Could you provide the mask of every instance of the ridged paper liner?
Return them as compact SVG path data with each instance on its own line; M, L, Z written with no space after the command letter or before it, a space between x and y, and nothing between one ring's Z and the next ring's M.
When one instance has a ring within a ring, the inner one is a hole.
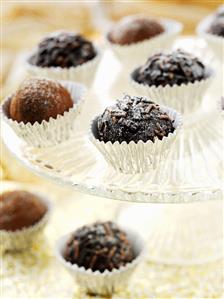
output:
M32 246L32 243L37 240L40 235L43 231L49 219L49 218L51 211L51 203L43 196L38 193L35 194L43 201L43 203L47 206L47 210L45 214L38 222L31 226L22 228L15 231L0 230L1 241L0 246L0 252L3 253L7 251L19 251L24 250Z
M182 24L176 21L167 19L161 19L160 22L164 26L165 30L164 32L152 38L145 40L141 42L133 43L129 45L121 45L113 43L109 41L108 37L106 37L106 41L109 46L112 50L115 55L120 61L122 63L131 67L140 63L144 63L150 56L159 50L163 50L170 47L176 38L182 31Z
M213 79L213 75L212 73L205 79L191 83L184 84L171 86L170 85L162 86L148 86L144 84L141 84L135 81L132 77L133 72L130 77L130 82L133 88L137 94L148 97L152 100L162 105L169 106L175 109L183 114L187 114L196 111L200 106L204 96Z
M127 229L124 229L135 251L136 257L133 261L118 269L115 269L111 271L106 270L103 272L97 271L93 271L90 269L86 270L84 267L80 267L76 264L72 264L64 259L63 252L64 254L65 247L71 235L71 233L64 236L57 240L56 245L56 256L65 268L76 280L79 285L84 288L87 293L104 295L108 295L125 287L131 275L139 263L144 252L145 248L142 240L138 234L134 232Z
M205 40L207 44L221 62L222 63L224 63L224 38L207 32L211 23L214 19L214 15L211 15L209 16L200 22L197 28L197 32L199 36L200 36Z
M29 63L29 58L30 58L32 54L27 58L25 65L26 72L27 72L29 76L33 76L44 77L52 79L61 80L72 81L79 82L88 86L89 86L93 83L97 69L101 59L102 54L98 51L96 56L92 59L86 62L81 65L74 67L67 68L55 67L41 67L33 65Z
M74 124L77 117L81 112L84 100L84 96L86 89L82 84L66 81L59 81L60 84L68 90L75 105L67 111L62 115L58 115L56 119L50 117L49 121L45 121L45 120L40 123L36 122L33 124L29 123L25 124L22 122L18 122L11 119L7 116L9 105L12 95L7 98L3 104L1 108L3 116L3 120L14 130L17 135L29 145L35 147L46 147L56 145L68 139L71 135L73 131Z
M118 171L120 172L132 174L143 173L156 168L159 163L164 160L169 152L171 147L182 124L182 117L179 113L172 109L164 106L160 106L160 110L167 113L172 120L174 120L173 125L175 129L173 133L169 133L168 137L164 136L162 140L157 139L156 137L154 143L150 140L146 142L140 141L136 143L132 141L128 143L124 141L120 144L117 140L115 143L111 143L110 141L106 143L95 138L97 131L96 126L96 122L97 116L93 121L91 125L90 140L98 149L102 154L107 162Z

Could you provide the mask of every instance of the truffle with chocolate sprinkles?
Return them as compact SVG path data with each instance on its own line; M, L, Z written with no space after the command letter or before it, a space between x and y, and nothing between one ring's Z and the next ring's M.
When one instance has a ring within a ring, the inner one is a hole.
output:
M107 222L97 222L91 225L86 225L76 230L71 237L67 244L65 250L64 257L69 263L76 264L80 267L84 267L86 269L92 269L92 271L97 271L103 272L106 270L111 271L114 269L118 269L123 266L132 261L135 257L133 249L127 237L126 233L119 229L119 227L114 223L109 221Z
M40 42L36 51L29 60L31 64L42 67L59 67L64 68L75 67L84 63L94 58L97 54L95 49L92 43L81 35L70 32L56 32L46 37Z
M56 119L58 115L63 115L65 111L67 111L73 106L73 102L69 93L62 85L55 81L47 79L37 78L33 78L24 81L21 85L18 90L11 99L9 109L9 117L19 122L29 123L33 124L36 122L40 123L44 120L48 121L51 117Z
M161 111L159 106L145 97L141 97L125 95L122 100L118 100L115 105L107 108L105 110L95 121L96 128L97 133L95 137L101 141L107 142L110 141L113 143L117 141L121 144L124 140L128 143L132 141L136 143L141 140L144 142L150 140L154 142L156 138L161 139L174 131L173 122L167 114Z
M199 81L208 77L208 71L204 64L195 56L180 49L172 52L161 52L151 56L143 66L141 66L132 72L131 76L136 82L150 86L164 86L168 85L172 86L176 84L177 85L186 84L192 82Z

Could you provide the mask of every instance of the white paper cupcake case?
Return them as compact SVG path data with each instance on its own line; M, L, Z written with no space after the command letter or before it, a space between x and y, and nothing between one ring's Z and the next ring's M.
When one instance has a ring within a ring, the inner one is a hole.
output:
M55 254L58 259L69 273L74 277L76 281L87 293L105 295L109 295L125 287L131 275L139 263L145 251L145 247L143 241L138 234L125 228L124 230L127 234L129 239L133 246L135 251L136 257L132 262L124 266L119 269L115 269L111 271L106 270L102 273L98 271L93 271L90 269L86 270L84 267L80 267L76 264L72 264L64 259L63 254L67 242L71 235L71 233L64 236L59 239L56 243L56 249Z
M182 24L176 21L167 19L161 19L160 21L165 28L165 32L159 35L147 40L128 45L121 45L115 44L110 42L107 37L105 38L107 44L112 50L115 55L122 64L131 68L136 65L140 63L144 63L151 55L160 50L163 50L171 47L173 43L177 36L181 33L182 29Z
M222 63L224 63L224 38L208 33L207 31L212 21L213 19L214 21L214 15L211 15L209 16L200 22L197 28L197 34L205 40L207 44L221 62Z
M158 87L154 86L149 86L136 82L131 76L130 83L134 91L139 95L145 96L150 98L151 100L163 105L171 107L183 114L187 114L193 112L197 110L201 104L204 96L213 79L213 73L208 78L192 83L171 86L167 85L165 87L161 86Z
M165 137L160 141L157 137L154 143L150 140L146 142L140 141L136 143L132 141L129 143L125 142L125 141L121 143L117 142L113 143L109 142L106 143L95 138L96 130L95 123L96 117L93 121L91 125L90 140L98 149L101 152L108 164L115 168L117 171L129 174L143 173L151 170L156 168L158 164L164 160L169 152L172 145L176 137L178 132L182 125L182 117L179 113L172 109L164 106L160 106L161 111L166 112L174 122L173 124L175 128L174 132Z
M51 213L51 209L52 209L50 201L45 198L45 197L38 193L36 195L41 198L43 202L47 207L47 211L40 221L33 225L19 230L13 231L0 230L0 236L1 240L0 247L0 252L3 253L7 251L19 251L24 250L32 246L32 243L38 240L38 238L43 231L49 219Z
M25 124L22 122L19 123L7 117L7 112L11 97L10 96L6 99L1 108L3 116L3 120L14 130L17 135L29 145L35 147L46 147L55 145L69 139L73 131L75 123L77 117L81 112L84 100L86 89L82 84L66 81L60 81L58 82L67 89L70 94L73 101L76 104L62 115L58 115L56 119L50 118L49 121L42 121L42 123L34 123L33 125L30 123Z
M29 63L29 61L28 61L32 54L28 57L25 63L25 69L28 75L29 76L33 76L44 77L52 79L60 80L73 81L81 83L87 85L85 86L89 86L93 83L97 69L101 59L102 54L98 50L98 54L91 60L90 60L83 64L75 67L66 68L54 67L41 67L35 66Z

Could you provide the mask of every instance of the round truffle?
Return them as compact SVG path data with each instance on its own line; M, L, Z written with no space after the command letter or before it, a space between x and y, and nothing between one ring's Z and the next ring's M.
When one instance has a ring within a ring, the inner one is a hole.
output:
M65 249L64 258L72 264L76 264L80 267L84 267L86 269L90 269L93 271L97 271L104 272L105 270L112 271L113 269L117 269L123 266L132 261L135 257L134 251L131 245L125 232L119 229L116 224L108 221L109 222L97 222L91 225L87 225L80 228L74 232L67 244Z
M16 93L12 96L9 107L9 117L17 122L21 122L34 124L36 122L41 123L43 120L48 121L51 117L56 119L58 115L63 115L65 111L67 111L73 106L73 102L69 93L62 85L55 81L50 80L46 79L32 78L34 79L29 79L23 82Z
M41 67L59 67L64 68L75 67L84 63L94 58L97 54L95 49L92 43L81 35L70 32L55 32L49 36L45 37L39 44L35 53L31 57L29 61L32 65L35 65Z
M150 86L164 86L168 85L172 86L176 84L177 85L186 84L192 82L199 81L208 77L208 70L200 60L196 57L191 54L186 52L182 50L178 50L168 53L158 53L150 57L144 65L136 69L131 75L136 82Z
M141 140L144 142L150 140L154 142L156 138L161 139L174 131L173 122L167 114L161 111L158 105L144 97L140 97L125 95L122 100L118 100L114 106L106 108L102 115L97 118L94 123L96 127L96 132L95 137L101 141L107 142L109 141L113 143L117 141L121 143L124 141L128 143L132 141L136 143Z
M217 17L219 18L215 18L210 25L208 31L208 33L218 36L223 38L224 36L224 17Z
M144 17L136 16L128 16L119 21L108 35L108 39L113 43L121 45L126 45L139 42L148 39L152 38L164 32L164 27L157 21L156 20Z
M39 197L29 192L17 190L17 191L6 192L0 195L0 229L2 230L13 231L28 227L33 225L39 221L45 214L47 210L46 206Z

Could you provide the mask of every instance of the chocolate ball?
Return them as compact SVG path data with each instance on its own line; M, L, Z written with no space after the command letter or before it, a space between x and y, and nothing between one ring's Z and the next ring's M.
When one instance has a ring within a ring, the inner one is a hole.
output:
M73 106L73 102L69 93L62 85L55 81L50 80L46 79L35 78L29 79L23 82L17 91L11 99L9 109L9 114L10 118L18 122L30 123L33 124L36 122L41 123L43 120L48 121L51 117L56 119L58 115L63 115L65 111L67 111Z
M148 39L152 38L164 32L164 27L157 21L156 20L144 17L136 16L128 16L119 21L108 35L109 40L113 43L121 45L126 45L139 42Z
M218 36L223 38L224 36L224 17L217 17L219 18L215 18L210 25L208 31L208 33Z
M46 206L39 197L29 192L17 190L17 191L6 192L0 195L0 229L2 230L13 231L28 227L33 225L39 221L45 214L47 210Z
M94 58L97 54L95 49L92 43L81 35L70 32L55 32L49 36L45 37L39 44L36 51L29 60L31 64L42 67L59 67L64 68L75 67L84 63Z
M208 77L208 70L204 65L198 58L193 55L182 50L176 50L176 51L164 53L158 53L150 57L144 65L136 69L131 75L136 82L150 86L164 86L168 85L172 86L176 84L177 85L186 84L192 82L199 81Z
M122 100L118 100L114 106L106 108L102 115L97 118L93 124L96 130L95 138L105 142L109 141L113 143L117 141L121 143L124 141L128 143L132 141L136 143L141 140L144 142L150 140L154 142L156 138L161 139L174 131L173 122L167 114L161 111L158 105L144 97L140 97L125 95Z
M91 225L87 225L80 228L75 231L72 235L66 246L64 256L67 261L73 264L77 264L79 267L83 267L86 269L90 269L93 271L97 271L104 272L105 270L112 271L113 269L117 269L123 266L132 261L135 257L134 251L126 234L126 233L119 229L119 227L115 223L109 222L97 222Z

